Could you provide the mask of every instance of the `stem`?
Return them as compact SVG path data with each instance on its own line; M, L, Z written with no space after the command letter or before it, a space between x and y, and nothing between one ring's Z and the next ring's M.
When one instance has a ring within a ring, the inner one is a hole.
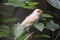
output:
M12 31L12 27L10 27L10 34L11 40L14 40L14 36Z
M58 37L60 33L60 30L55 38L55 40L57 40Z
M24 40L26 40L30 37L31 37L34 32L30 33Z
M54 40L54 30L52 33L52 40Z
M17 40L15 38L12 40Z

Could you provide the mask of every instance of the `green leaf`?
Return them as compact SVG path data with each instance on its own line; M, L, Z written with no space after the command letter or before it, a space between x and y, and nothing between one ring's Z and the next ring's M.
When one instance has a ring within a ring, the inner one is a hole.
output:
M23 32L22 35L17 38L16 40L24 40L26 36L25 36Z
M5 18L0 20L3 22L13 22L19 20L16 18Z
M2 29L6 31L8 34L10 31L10 27L5 25L0 25L0 29Z
M24 33L24 27L21 26L19 22L18 24L15 24L14 26L14 30L13 28L14 32L13 30L15 38L16 39Z
M48 20L45 18L44 18L40 18L44 21Z
M37 23L33 25L35 26L33 27L36 27L39 31L43 31L44 27L45 27L43 23Z
M48 30L49 29L53 31L55 31L55 30L60 28L60 26L57 24L52 21L54 20L51 20L51 21L47 23Z
M36 2L32 2L29 0L7 0L9 1L3 4L8 5L16 7L22 7L28 9L34 9L35 5L39 4Z
M8 5L16 7L21 7L25 5L25 3L23 3L27 0L7 0L9 1L3 4Z
M5 30L1 29L0 30L0 39L2 37L6 37L8 34Z
M16 2L18 3L4 3L5 5L9 5L15 7L22 7L26 4L22 3Z
M48 14L41 14L42 17L47 18L52 18L54 17Z
M30 9L34 9L35 5L39 4L36 2L26 2L26 4L22 7L25 8Z
M25 2L27 0L8 0L8 2L14 3L15 2Z
M43 34L39 35L35 35L34 37L40 37L51 38L51 36Z
M1 14L8 16L13 16L13 12L11 11L5 10L0 12L3 13Z

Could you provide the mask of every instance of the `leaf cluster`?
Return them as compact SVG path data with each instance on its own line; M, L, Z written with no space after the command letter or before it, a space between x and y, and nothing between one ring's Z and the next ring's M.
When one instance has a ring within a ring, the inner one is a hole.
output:
M9 5L15 7L20 7L28 9L34 9L34 8L38 3L39 2L34 2L30 0L9 0L5 3L3 4L5 5Z

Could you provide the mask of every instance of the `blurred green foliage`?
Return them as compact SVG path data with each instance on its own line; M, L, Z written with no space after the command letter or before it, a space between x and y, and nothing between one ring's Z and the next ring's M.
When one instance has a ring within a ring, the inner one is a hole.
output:
M19 22L18 24L15 24L13 30L12 28L13 32L14 36L15 34L15 38L13 39L16 39L23 34L25 30L24 31L24 27L21 26Z
M55 31L55 30L60 28L60 26L57 24L53 22L55 21L51 20L49 20L51 21L47 23L48 30L49 28L51 31Z
M5 23L17 21L18 19L19 18L15 18L11 17L12 18L5 18L0 20Z
M27 30L21 26L20 23L18 23L13 25L12 26L12 27L5 25L4 24L0 25L0 37L8 37L10 32L13 34L11 35L15 37L11 37L12 39L10 40L24 40L25 38L29 39L27 38L31 38L29 37L33 35L29 35L32 33L27 34L25 30ZM48 29L52 31L56 31L55 30L60 28L60 26L58 24L54 23L54 21L50 19L54 17L48 14L41 14L41 17L40 20L43 21L35 24L33 24L36 29L37 27L37 31L38 29L41 33L44 29L44 28ZM3 4L8 5L15 7L22 7L28 9L34 9L35 5L39 4L37 3L39 2L34 2L30 0L9 0ZM14 22L18 20L19 19L14 17L8 18L2 18L2 16L0 20L3 24L4 23ZM3 9L2 8L4 7L0 8L0 14L4 15L9 16L13 15L13 12L7 11L6 11ZM33 36L35 37L44 37L51 38L51 36L44 34L40 35L42 34L38 35ZM49 20L48 21L48 19L49 19ZM26 33L26 34L25 35L25 33Z
M31 0L7 0L9 1L3 4L8 5L10 5L14 7L22 7L28 9L34 9L35 7L38 3L39 2L34 2Z
M42 34L40 35L36 35L33 37L40 37L51 38L51 36Z
M37 23L33 25L40 31L43 31L44 28L44 24L42 23Z
M1 29L0 30L0 38L3 37L7 37L8 34L5 30Z

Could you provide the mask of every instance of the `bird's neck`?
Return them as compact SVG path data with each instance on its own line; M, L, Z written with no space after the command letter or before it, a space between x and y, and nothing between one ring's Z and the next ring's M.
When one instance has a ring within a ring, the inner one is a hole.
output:
M41 13L36 13L37 15L41 15Z
M40 16L41 12L40 14L35 13L35 15Z
M39 16L37 13L33 13L32 15Z

